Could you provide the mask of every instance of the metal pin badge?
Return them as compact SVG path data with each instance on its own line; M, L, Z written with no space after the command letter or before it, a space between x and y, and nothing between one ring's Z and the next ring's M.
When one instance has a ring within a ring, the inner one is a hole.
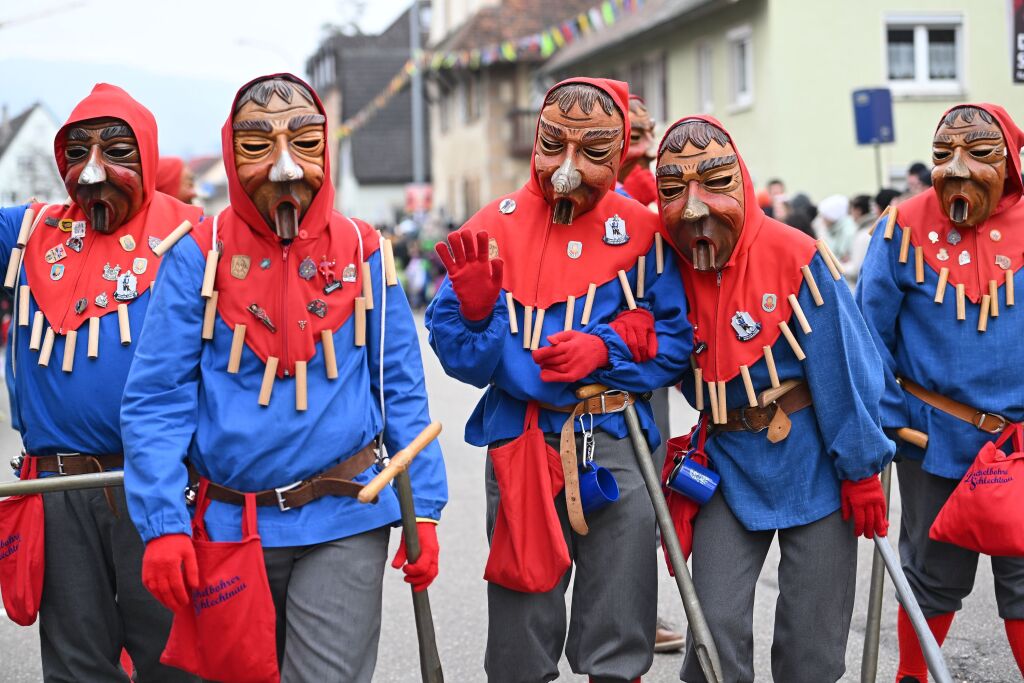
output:
M605 234L602 239L606 243L610 245L621 245L629 242L629 236L626 230L626 223L617 213L606 220L604 225L605 229Z
M118 240L123 249L128 252L132 251L136 248L136 244L134 238L130 235L123 235Z
M59 221L59 229L64 232L71 232L74 221L66 218Z
M342 277L342 281L347 283L351 283L356 282L357 277L355 263L351 263L343 269Z
M731 325L739 340L742 341L748 341L754 337L761 331L762 327L760 323L754 321L748 312L744 311L737 311L731 319Z
M315 262L311 258L307 256L302 261L299 266L298 272L301 278L305 280L311 280L316 275L317 269Z
M55 217L48 217L44 220L44 224L49 227L59 227L59 220Z
M770 313L776 310L777 306L777 295L773 293L764 293L762 299L762 309L766 312Z
M156 248L161 244L162 240L159 238L152 235L148 237L148 245L150 249L155 251Z
M259 264L261 269L266 270L270 268L271 264L271 259L268 257L264 257Z
M950 259L948 252L945 248L940 248L936 256L939 261L946 261Z
M120 301L130 301L138 297L137 284L137 279L131 271L126 271L117 277L117 286L114 293L115 300Z
M65 245L70 249L78 253L82 251L84 244L82 238L73 236L66 239Z
M308 321L304 320L300 320L296 322L298 322L298 326L300 330L304 330L306 327L308 323Z
M946 239L949 245L955 246L962 241L962 237L960 233L953 227L948 234Z
M110 266L109 261L104 265L102 278L111 281L115 281L118 279L120 272L120 266L116 265L113 267Z
M271 331L276 333L276 327L270 319L265 310L260 307L255 303L251 303L246 309L251 313Z
M498 208L500 213L507 215L513 213L516 208L516 203L513 199L509 198L504 198L499 204Z
M64 276L65 270L65 265L57 263L52 265L50 273L50 279L55 281L59 280Z
M340 288L343 285L337 280L334 272L335 260L328 260L328 256L323 256L318 265L318 271L324 278L326 283L323 289L324 294L328 295Z
M71 237L76 238L84 238L86 235L86 229L87 225L85 221L74 221L72 224Z
M325 301L321 299L315 299L307 305L307 310L320 318L324 318L327 312L327 305Z
M1002 236L1001 232L997 229L992 229L989 234L991 240L997 242L1001 240Z
M583 243L580 241L569 241L567 247L567 256L571 259L578 259L582 256Z
M968 251L964 250L965 251L961 251L958 257L958 262L960 266L968 265L971 261L971 257Z
M46 252L44 256L47 263L52 264L56 263L67 257L67 252L64 247L64 245L57 245Z
M939 236L937 232L933 230L928 233L928 238L930 243L934 244L938 242Z
M230 274L237 279L243 280L248 274L251 264L251 256L237 254L232 257L230 267Z
M83 297L77 300L75 304L75 310L76 314L81 315L86 309L88 305L88 299Z
M148 262L146 258L138 257L133 260L132 266L132 270L135 274L140 275L145 273L148 267Z
M995 264L1003 270L1009 270L1012 265L1011 259L1004 255L995 255Z
M100 294L95 297L94 301L95 305L101 308L106 308L109 304L109 300L107 295L105 292L101 292Z

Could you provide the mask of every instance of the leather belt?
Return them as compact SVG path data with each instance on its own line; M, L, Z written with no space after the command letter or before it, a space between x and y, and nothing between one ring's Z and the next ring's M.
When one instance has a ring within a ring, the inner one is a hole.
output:
M39 473L53 473L63 475L75 475L99 473L112 469L123 468L124 464L124 457L120 454L103 454L97 455L77 453L60 453L55 455L41 456L25 455L34 459Z
M999 434L1012 422L999 414L985 412L954 400L943 395L926 389L912 381L904 378L897 378L897 382L910 394L934 408L959 419L972 425L980 431L991 434Z
M544 403L538 403L542 409L569 414L561 430L559 451L563 472L566 504L570 525L577 534L586 535L589 531L582 508L582 503L580 495L576 439L573 422L582 415L599 415L616 413L624 411L626 407L645 396L619 390L608 390L583 400L572 406L556 406Z
M255 498L257 506L278 507L282 512L301 507L325 496L356 497L363 486L351 480L376 462L377 452L375 443L371 443L349 458L329 469L308 479L302 480L286 486L255 492ZM237 505L244 505L246 492L239 491L210 481L206 493L212 500ZM190 466L190 482L194 484L200 479L199 475Z
M792 387L775 400L762 406L754 407L744 406L744 407L727 411L727 421L722 424L713 424L709 426L713 431L724 432L746 431L755 434L769 429L768 440L774 443L784 440L788 435L792 424L787 416L814 404L807 382L799 381L793 383Z

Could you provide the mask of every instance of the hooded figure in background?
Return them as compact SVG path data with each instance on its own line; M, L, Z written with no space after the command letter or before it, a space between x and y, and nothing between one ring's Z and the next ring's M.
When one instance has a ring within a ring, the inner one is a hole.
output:
M689 446L703 452L721 478L716 494L699 510L670 491L669 502L684 549L692 543L693 580L720 655L724 680L753 682L752 617L757 581L773 539L778 536L782 557L778 571L779 594L772 651L772 676L788 683L836 681L843 675L856 576L857 536L886 535L885 502L877 474L893 455L893 445L880 430L877 406L883 385L876 371L879 360L828 247L765 215L757 205L753 184L730 134L712 117L695 116L680 120L667 131L659 147L656 170L662 231L681 257L680 266L690 305L688 316L694 330L694 364L681 385L685 396L702 413ZM705 681L689 637L681 679L690 683Z
M156 190L174 197L187 204L192 203L196 196L195 185L195 174L181 158L170 156L163 156L159 158Z
M1021 268L1024 263L1024 210L1020 155L1024 134L1001 106L986 103L958 105L944 113L933 136L933 185L884 212L875 228L855 294L883 361L886 388L882 402L882 425L893 433L908 427L921 438L899 442L898 479L901 493L902 519L899 546L904 572L938 642L942 643L962 602L972 590L979 554L969 549L930 539L928 530L980 450L1007 426L1024 421L1024 385L1015 351L1024 332L1024 316L1014 304L1014 288L1022 286ZM991 557L997 604L1017 665L1024 674L1024 557ZM908 617L901 608L898 615L900 662L897 680L906 683L925 680L928 670Z
M54 139L55 160L70 197L67 203L0 209L0 253L16 296L16 314L8 344L7 371L14 427L20 432L26 452L11 464L44 476L77 475L123 467L120 409L125 381L137 349L131 335L140 333L152 301L150 289L162 260L153 249L184 221L199 223L201 212L155 190L158 154L156 122L151 113L119 87L100 83L76 107ZM45 565L39 627L44 680L124 681L118 657L124 648L130 654L140 681L187 681L193 678L158 661L171 625L171 614L144 589L139 571L144 546L128 516L121 488L44 493Z
M657 189L654 176L649 167L655 158L656 142L654 135L655 123L642 97L631 93L629 100L631 130L629 148L619 171L619 179L622 190L645 206L651 206L657 200Z
M652 451L661 441L644 393L679 380L692 347L684 294L673 257L662 249L653 212L613 191L620 166L628 152L630 124L626 83L573 77L548 91L538 121L531 177L523 188L487 205L437 250L449 273L425 315L431 344L448 375L486 391L466 426L466 441L487 448L487 520L491 550L487 565L489 627L485 666L489 682L544 681L556 679L563 645L572 670L602 682L636 680L651 666L655 632L657 585L653 509L638 470L621 411L625 401L634 401ZM584 496L586 482L599 474L618 486L614 496ZM596 382L616 389L581 402L575 390ZM575 565L575 585L570 623L566 625L565 595Z

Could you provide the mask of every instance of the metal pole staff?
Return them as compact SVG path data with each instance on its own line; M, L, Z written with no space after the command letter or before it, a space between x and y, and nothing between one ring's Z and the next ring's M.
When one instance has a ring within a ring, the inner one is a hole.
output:
M877 671L884 584L884 566L880 553L876 550L873 554L868 609L862 657L861 683L876 683ZM881 482L886 502L886 514L888 518L891 486L891 464L886 466L881 475Z
M108 471L104 472L78 475L55 476L28 480L15 480L0 483L0 497L95 488L118 487L123 486L124 475L123 471Z

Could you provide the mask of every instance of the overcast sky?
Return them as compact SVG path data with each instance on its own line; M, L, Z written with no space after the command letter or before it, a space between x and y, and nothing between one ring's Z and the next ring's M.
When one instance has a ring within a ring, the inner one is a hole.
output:
M4 0L0 5L0 100L13 116L37 100L45 103L61 123L97 81L107 81L121 86L154 112L160 129L161 152L189 156L219 152L219 131L237 88L254 76L279 71L291 71L303 77L306 58L316 49L326 24L340 25L356 21L365 33L381 32L410 4L410 0L302 0L286 2L279 0L178 0L158 3L141 0ZM160 13L157 7L174 9Z

